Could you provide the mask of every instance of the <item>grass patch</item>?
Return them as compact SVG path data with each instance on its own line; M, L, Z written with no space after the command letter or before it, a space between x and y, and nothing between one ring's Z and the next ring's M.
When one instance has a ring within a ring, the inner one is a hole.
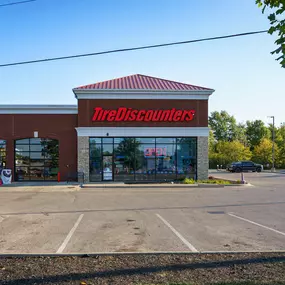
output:
M201 184L201 183L205 184L209 184L224 185L235 184L230 182L231 181L217 179L213 179L199 180L195 181L194 179L185 178L183 181L183 184L194 184L198 183Z

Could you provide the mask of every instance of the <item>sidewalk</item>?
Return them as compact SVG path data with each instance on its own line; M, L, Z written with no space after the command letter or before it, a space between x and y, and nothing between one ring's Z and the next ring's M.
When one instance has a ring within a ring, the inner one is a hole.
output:
M61 192L86 191L94 191L99 190L104 191L110 189L110 190L119 189L129 190L134 189L151 189L156 190L163 189L174 190L181 189L186 190L192 188L222 188L230 185L204 184L188 184L156 183L134 184L128 184L112 182L106 183L93 183L83 184L83 188L77 183L72 183L60 182L62 183L52 182L45 183L39 182L15 182L9 185L4 185L0 186L0 193L7 192Z
M65 192L76 191L80 190L80 188L78 183L55 182L13 182L12 184L6 185L1 185L0 188L0 192L24 192L28 191L37 192Z
M198 187L198 184L183 184L159 183L152 183L138 184L136 183L132 184L128 184L111 182L107 183L91 183L85 184L83 185L83 189L91 189L110 188L125 188L123 189L137 188L181 188Z

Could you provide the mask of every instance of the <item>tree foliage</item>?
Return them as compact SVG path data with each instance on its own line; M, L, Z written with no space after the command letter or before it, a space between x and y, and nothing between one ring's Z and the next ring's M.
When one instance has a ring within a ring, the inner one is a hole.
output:
M228 141L218 141L216 145L214 151L210 151L209 158L210 156L211 163L211 167L215 167L217 165L221 165L225 166L230 163L235 161L246 160L250 160L252 156L250 149L240 142L238 141L226 142Z
M272 145L273 145L272 141L267 138L263 138L260 143L260 144L255 147L253 153L253 159L257 162L262 164L265 165L269 164L270 166L272 163ZM276 143L274 146L277 165L280 164L279 161L278 156L279 158L279 149Z
M266 126L263 121L259 120L247 121L245 124L237 123L235 118L225 111L219 112L212 112L209 118L210 133L209 136L209 162L211 168L216 168L217 165L221 165L225 166L232 162L242 160L252 160L265 166L269 163L269 167L272 167L272 151L273 127L272 125ZM285 168L285 124L281 124L281 127L274 127L275 155L275 166L281 168Z
M223 111L219 112L216 111L212 112L209 118L209 124L214 134L215 139L219 141L231 141L236 140L238 127L235 119L234 116L229 115L226 111Z
M261 141L264 138L268 138L270 137L270 133L268 129L265 125L263 121L259 120L254 120L256 121L247 121L246 124L246 134L248 142L251 148L252 151L254 147L254 146L258 145Z
M256 0L256 4L260 7L262 8L262 12L265 13L265 11L269 9L270 10L270 14L268 16L269 21L271 26L268 32L270 34L276 33L278 37L275 43L278 47L273 52L272 50L272 54L276 54L278 57L275 59L280 62L281 65L284 69L285 65L285 20L284 16L285 8L285 0Z

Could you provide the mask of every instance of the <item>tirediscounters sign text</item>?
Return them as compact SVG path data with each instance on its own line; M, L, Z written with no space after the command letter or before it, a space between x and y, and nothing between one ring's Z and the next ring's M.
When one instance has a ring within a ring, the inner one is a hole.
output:
M93 122L100 122L104 121L113 122L129 122L133 121L140 122L140 121L145 122L179 122L190 121L194 120L195 110L192 109L184 110L175 109L175 108L164 110L149 110L141 109L141 110L130 108L122 107L115 109L111 110L107 110L100 107L94 108L94 113L92 119Z

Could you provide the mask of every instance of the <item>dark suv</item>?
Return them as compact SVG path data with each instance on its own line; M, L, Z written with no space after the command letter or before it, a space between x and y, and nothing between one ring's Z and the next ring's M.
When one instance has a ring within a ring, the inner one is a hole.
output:
M227 170L231 172L242 172L249 171L256 172L260 172L263 170L263 166L261 164L257 164L253 162L249 161L241 161L239 162L234 162L227 167Z

